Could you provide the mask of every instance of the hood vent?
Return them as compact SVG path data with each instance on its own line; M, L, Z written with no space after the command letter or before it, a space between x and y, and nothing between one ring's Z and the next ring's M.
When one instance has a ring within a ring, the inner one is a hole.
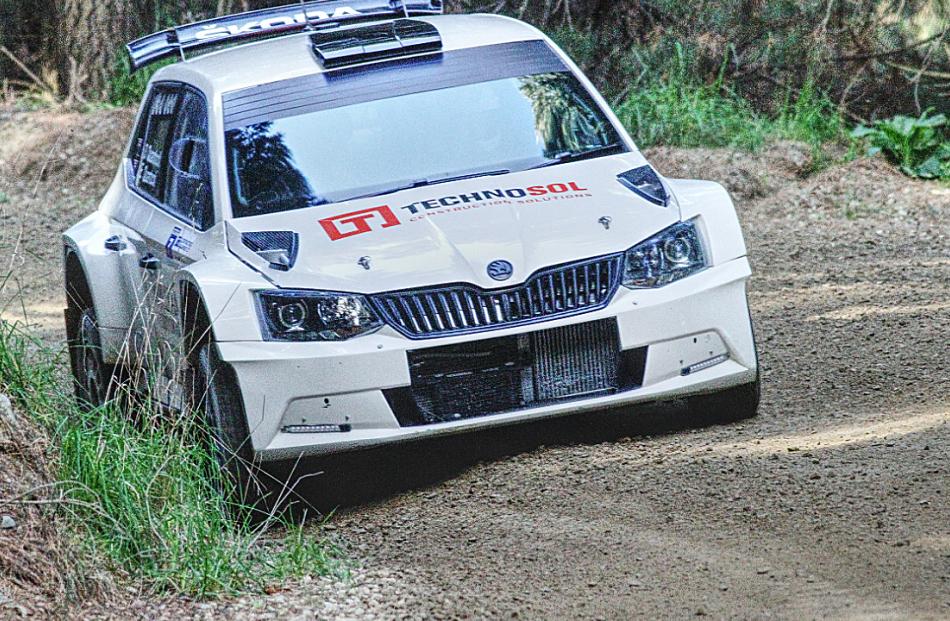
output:
M299 246L299 234L289 231L268 231L266 232L257 232L243 233L241 237L242 243L248 248L269 263L270 268L280 271L289 271L295 264L297 259Z
M665 187L657 174L651 166L647 165L620 174L617 179L621 184L648 201L659 206L665 207L669 205L669 195Z

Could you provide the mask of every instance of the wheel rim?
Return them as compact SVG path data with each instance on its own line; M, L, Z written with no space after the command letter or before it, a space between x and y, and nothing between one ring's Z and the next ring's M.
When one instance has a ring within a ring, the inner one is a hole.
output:
M102 405L105 401L105 391L103 385L103 369L100 351L98 327L89 313L85 313L81 320L79 334L79 352L80 358L79 371L80 375L79 379L86 397L92 405L97 406Z

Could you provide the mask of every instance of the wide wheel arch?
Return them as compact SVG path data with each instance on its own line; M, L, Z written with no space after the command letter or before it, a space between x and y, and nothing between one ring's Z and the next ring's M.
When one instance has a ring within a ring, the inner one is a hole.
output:
M65 285L67 304L78 308L93 307L93 299L85 270L77 253L68 246L65 250L64 267Z
M184 351L186 356L190 362L196 363L199 350L203 344L214 341L213 325L202 296L196 285L189 281L180 281L180 300L182 335Z

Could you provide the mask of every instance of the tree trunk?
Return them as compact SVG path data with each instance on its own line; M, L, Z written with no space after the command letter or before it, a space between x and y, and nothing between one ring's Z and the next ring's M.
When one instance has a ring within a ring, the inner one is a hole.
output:
M67 99L75 101L88 98L101 99L107 96L110 78L113 74L124 44L141 34L138 22L140 17L132 0L64 0L58 22L60 26L59 45L59 80Z

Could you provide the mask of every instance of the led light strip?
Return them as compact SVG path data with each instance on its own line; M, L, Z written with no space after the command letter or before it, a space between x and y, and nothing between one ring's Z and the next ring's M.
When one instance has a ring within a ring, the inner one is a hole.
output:
M292 434L336 433L344 433L352 431L351 425L345 424L340 425L328 424L317 424L315 425L290 425L282 427L282 432Z
M681 374L683 377L712 367L722 363L730 359L730 355L726 353L682 369Z

